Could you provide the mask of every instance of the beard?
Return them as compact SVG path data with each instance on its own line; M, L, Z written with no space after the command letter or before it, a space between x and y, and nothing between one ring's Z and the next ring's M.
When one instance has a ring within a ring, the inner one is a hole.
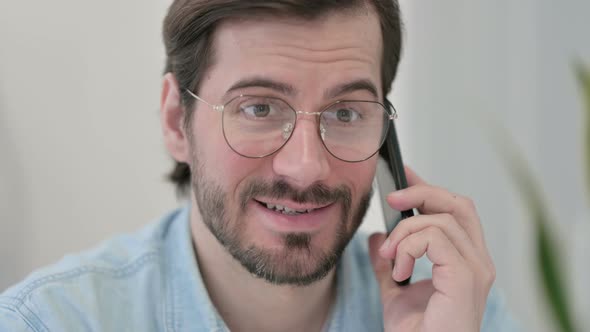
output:
M344 250L359 227L368 209L372 193L372 188L363 194L357 204L353 207L350 189L344 185L334 188L330 188L322 184L315 184L302 191L297 190L283 180L268 182L261 179L251 179L239 193L239 204L234 204L238 211L231 211L227 193L211 179L205 178L202 165L197 164L191 173L191 184L203 222L211 232L232 256L248 271L256 277L261 278L273 284L280 285L306 286L322 279L333 269L340 259ZM260 196L273 199L288 199L298 203L329 204L339 204L341 208L339 219L334 234L332 243L328 249L319 248L313 242L313 235L304 232L282 234L282 245L279 249L257 246L254 239L244 238L248 203Z

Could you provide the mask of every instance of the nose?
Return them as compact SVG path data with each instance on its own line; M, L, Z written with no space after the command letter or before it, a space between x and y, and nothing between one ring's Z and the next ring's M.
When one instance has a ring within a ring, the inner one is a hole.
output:
M324 180L327 178L330 172L328 153L320 140L315 120L315 116L305 117L300 116L297 121L296 126L288 142L277 153L273 159L273 169L275 173L285 178L285 180L296 187L305 188L316 182Z

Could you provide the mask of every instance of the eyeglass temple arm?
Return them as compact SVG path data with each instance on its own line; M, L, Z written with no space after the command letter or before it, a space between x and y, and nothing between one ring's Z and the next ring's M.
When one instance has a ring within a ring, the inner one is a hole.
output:
M393 107L388 108L391 110L392 114L389 114L388 116L389 120L393 120L392 121L397 119L398 117L397 110Z
M215 110L220 112L223 111L224 107L224 105L218 105L212 104L210 103L198 96L188 89L183 89L193 97L199 101L204 103L209 106Z

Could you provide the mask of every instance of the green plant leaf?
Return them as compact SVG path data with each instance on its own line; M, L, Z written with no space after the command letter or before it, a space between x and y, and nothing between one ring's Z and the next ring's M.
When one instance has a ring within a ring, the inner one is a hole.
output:
M563 256L559 254L559 249L549 227L550 221L550 214L537 181L535 181L530 168L517 149L514 144L507 145L503 147L511 147L502 151L508 164L509 171L529 211L534 222L536 257L536 261L546 299L559 327L561 332L571 332L575 331L568 297L567 288L562 275L564 270L559 260Z
M585 106L583 117L584 126L583 130L584 136L583 152L585 157L586 182L587 196L590 200L590 71L580 62L574 62L574 68L580 87Z
M559 264L559 257L564 257L559 255L555 242L547 226L547 220L541 221L543 215L537 215L534 217L537 221L536 237L537 255L537 263L541 273L543 285L547 298L561 331L566 332L570 332L575 331L567 295L567 290L561 274L563 270L561 264Z

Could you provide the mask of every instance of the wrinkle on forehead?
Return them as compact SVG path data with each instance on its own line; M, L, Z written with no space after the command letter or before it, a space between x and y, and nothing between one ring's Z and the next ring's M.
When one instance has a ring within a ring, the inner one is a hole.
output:
M226 21L219 26L215 33L213 49L215 57L210 73L208 82L213 84L211 88L218 91L226 91L235 81L247 76L258 75L296 86L297 90L305 89L308 93L319 93L339 83L361 79L368 79L377 87L381 87L381 72L382 40L380 23L376 14L364 15L345 13L334 13L315 20L307 20L287 18L266 18L262 20L245 19Z
M376 60L373 54L365 48L359 47L336 47L328 49L319 49L305 48L289 45L276 45L271 47L261 47L257 48L253 51L261 56L268 56L281 57L287 59L292 59L300 61L320 64L346 62L354 63L354 62L372 65L376 64Z
M252 20L243 19L225 22L219 26L218 33L216 40L234 43L243 51L250 51L258 53L274 53L288 57L293 57L306 59L308 56L321 58L325 56L348 57L357 57L361 60L372 63L380 61L382 50L381 29L377 15L366 10L356 10L353 14L348 12L331 14L312 20L289 18L268 18Z

